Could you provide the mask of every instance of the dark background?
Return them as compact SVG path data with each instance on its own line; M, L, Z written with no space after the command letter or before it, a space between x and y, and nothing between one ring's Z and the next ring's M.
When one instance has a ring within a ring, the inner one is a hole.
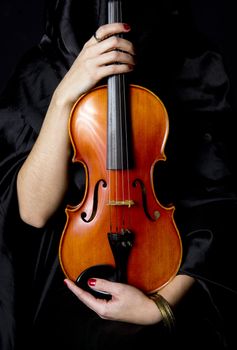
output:
M30 48L39 42L44 30L44 24L45 18L44 13L46 0L0 0L0 90L1 92L10 77L17 63L22 55Z
M0 92L1 92L23 53L33 46L38 43L44 31L45 14L45 5L49 0L0 0ZM237 25L235 5L236 0L179 0L184 3L189 12L192 22L198 31L202 33L215 43L220 51L222 51L227 71L230 79L233 107L237 110L237 56L236 41ZM146 6L150 6L148 1ZM77 0L80 1L88 1L86 0Z

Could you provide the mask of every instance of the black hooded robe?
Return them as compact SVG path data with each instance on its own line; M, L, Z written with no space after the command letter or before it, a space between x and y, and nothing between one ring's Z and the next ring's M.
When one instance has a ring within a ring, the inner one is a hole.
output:
M192 1L174 2L160 1L159 5L152 0L147 7L132 1L127 4L125 18L132 28L131 36L137 47L137 68L130 78L132 82L146 87L158 94L165 104L170 118L170 133L166 149L167 163L163 170L158 167L154 185L161 199L176 204L175 218L181 234L184 251L182 264L179 272L196 276L197 284L175 310L178 328L174 337L169 336L162 323L151 326L141 326L103 320L79 302L63 284L63 275L58 260L58 245L65 222L65 207L68 201L77 201L83 190L83 174L72 166L71 175L71 188L61 207L43 229L37 229L22 222L19 216L16 192L16 178L19 170L35 142L54 90L67 71L85 42L105 19L104 1L49 1L46 31L39 45L23 57L1 99L0 110L0 272L0 350L31 349L124 349L149 346L180 346L184 349L198 349L209 346L215 349L234 349L233 326L229 316L236 311L235 247L234 242L235 231L236 195L234 180L234 167L230 153L231 146L230 135L234 111L229 92L230 83L220 48L199 31L192 12ZM155 44L156 52L150 54Z

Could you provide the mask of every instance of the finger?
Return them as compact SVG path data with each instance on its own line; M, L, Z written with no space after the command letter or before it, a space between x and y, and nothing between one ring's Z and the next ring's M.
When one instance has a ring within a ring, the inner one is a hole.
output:
M94 302L95 298L93 295L79 287L73 282L71 280L67 279L65 279L64 282L66 286L70 289L72 293L76 296L87 305L88 305L90 308L92 304L93 306L93 300Z
M65 279L64 282L67 287L80 299L86 296L86 294L90 294L84 290L76 285L75 283L68 279Z
M64 282L66 286L70 289L75 296L79 299L87 306L99 315L102 315L107 306L108 302L106 299L95 298L93 295L88 292L87 292L79 287L74 283L68 279L65 279Z
M94 37L96 41L101 41L113 35L117 35L116 34L129 32L131 29L129 25L125 23L109 23L111 24L106 24L98 28L96 32Z
M120 63L121 64L125 64L134 66L135 65L134 58L129 54L123 52L117 51L111 51L99 56L97 60L97 64L98 66L102 66L116 63L116 64Z
M123 64L114 64L116 63L100 67L99 71L98 72L98 80L102 79L101 78L119 74L128 73L132 71L133 71L134 67L133 65Z
M90 278L88 281L88 283L89 287L95 290L108 293L112 295L113 296L120 294L123 287L123 285L117 282L112 282L104 279L94 278Z
M114 36L112 36L99 43L97 47L98 49L98 53L103 54L103 53L117 50L128 53L133 56L135 55L135 52L133 44L129 41L125 39Z
M91 44L96 44L101 42L107 38L109 37L117 34L129 32L131 29L129 25L125 23L112 23L110 24L106 24L98 28L94 34L92 36L88 42L89 46Z

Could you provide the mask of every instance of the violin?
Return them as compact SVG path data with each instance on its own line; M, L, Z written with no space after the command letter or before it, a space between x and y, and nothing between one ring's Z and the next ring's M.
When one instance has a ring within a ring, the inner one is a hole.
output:
M87 280L91 277L100 277L132 285L149 294L155 292L165 285L177 274L182 258L182 244L179 232L174 220L174 206L166 207L160 203L155 193L153 180L154 168L157 162L166 160L164 149L168 137L169 121L166 109L160 98L147 88L138 85L128 84L124 74L109 76L107 85L98 86L79 98L74 105L69 118L69 133L74 153L72 161L82 163L86 176L85 191L82 201L75 206L67 206L66 211L67 220L61 238L59 248L59 260L65 276L74 281L84 289L88 289ZM108 0L108 23L122 22L122 3L118 0Z

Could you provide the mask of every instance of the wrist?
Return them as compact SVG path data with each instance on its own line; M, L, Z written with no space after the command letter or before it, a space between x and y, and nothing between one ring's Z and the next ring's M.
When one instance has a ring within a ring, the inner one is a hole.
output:
M174 333L176 324L175 323L175 319L173 311L170 305L166 299L160 294L157 292L150 296L151 301L152 300L153 300L160 312L164 325L170 333Z
M66 93L62 94L58 89L56 89L52 97L51 104L55 108L57 109L70 111L72 108L74 104L74 103L75 102L68 98L68 97Z

